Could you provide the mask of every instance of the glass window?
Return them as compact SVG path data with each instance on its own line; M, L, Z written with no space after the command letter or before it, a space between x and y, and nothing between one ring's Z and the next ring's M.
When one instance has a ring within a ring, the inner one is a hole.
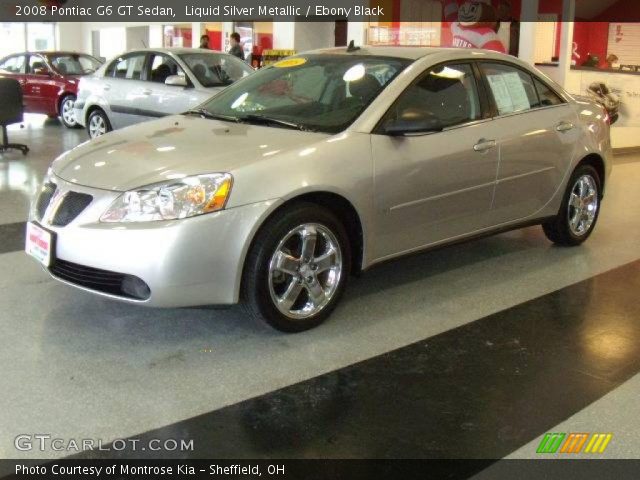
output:
M6 22L8 23L0 23L0 57L7 55L26 51L26 29L24 23Z
M41 56L37 55L30 55L29 60L29 66L28 73L35 75L41 75L48 74L49 70L44 60Z
M54 50L55 48L55 27L53 23L27 23L27 50L31 51Z
M535 108L540 107L538 96L531 75L517 68L502 64L485 63L483 67L489 86L497 107L499 115L502 115L525 111Z
M112 62L106 71L105 76L126 79L141 80L146 54L147 53L138 53L119 58Z
M192 45L192 24L188 23L187 24L169 25L163 26L164 32L163 47L190 47L199 45L199 43ZM200 42L197 38L195 42Z
M63 75L84 75L94 73L100 66L100 62L92 56L77 54L63 54L59 55L49 55L49 60L54 69L59 73Z
M481 119L481 111L475 79L471 65L465 64L450 64L444 66L440 66L428 72L420 78L418 82L412 85L405 90L392 109L390 119L419 123L424 131L435 131L476 120Z
M0 57L14 53L29 51L55 50L55 23L30 23L8 22L6 23L0 23Z
M24 68L25 64L25 55L19 55L17 56L12 56L5 59L0 63L0 72L17 74L22 73L26 73Z
M294 128L335 133L342 131L356 119L361 113L396 76L410 64L410 60L385 57L324 54L313 54L304 56L292 57L265 68L232 85L210 99L203 107L212 114L249 123L253 122L271 127Z
M553 91L546 85L537 79L534 78L534 83L540 99L541 106L548 106L559 105L565 102Z
M254 71L249 65L235 57L229 55L211 52L213 53L194 53L180 55L180 57L187 65L197 79L199 83L205 87L226 86L250 74Z
M169 76L176 75L186 76L183 70L177 63L177 62L167 55L159 54L152 54L151 67L150 75L148 79L153 82L164 83Z

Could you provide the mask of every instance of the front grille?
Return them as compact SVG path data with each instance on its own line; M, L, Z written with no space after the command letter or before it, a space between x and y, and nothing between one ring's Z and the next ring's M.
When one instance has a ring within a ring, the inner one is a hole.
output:
M92 202L93 198L91 195L75 192L68 192L64 197L60 205L57 209L51 223L53 226L64 227L70 223Z
M52 198L55 193L56 189L56 185L52 183L47 183L43 185L43 186L37 200L36 205L36 211L39 219L42 220L50 203Z
M77 264L60 259L56 259L49 270L56 277L76 285L100 292L122 297L138 300L147 300L150 296L150 290L146 283L137 277L130 275L89 267Z

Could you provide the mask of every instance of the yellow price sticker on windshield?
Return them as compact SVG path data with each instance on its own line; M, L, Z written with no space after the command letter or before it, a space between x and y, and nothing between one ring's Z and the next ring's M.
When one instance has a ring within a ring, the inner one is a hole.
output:
M307 60L306 58L290 58L292 59L288 59L282 60L274 64L275 67L282 68L287 68L296 67L304 64L308 61Z

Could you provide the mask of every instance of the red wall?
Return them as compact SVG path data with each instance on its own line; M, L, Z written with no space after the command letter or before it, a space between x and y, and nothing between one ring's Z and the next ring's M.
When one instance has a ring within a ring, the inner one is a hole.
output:
M574 42L577 43L577 51L581 58L576 61L579 66L588 58L589 54L596 55L600 58L600 64L603 65L607 55L609 24L608 22L582 22L578 21L574 23Z
M175 29L175 33L179 38L179 36L183 37L183 47L192 47L192 32L190 28L188 29L183 29L178 27Z
M206 30L206 34L209 38L209 46L211 49L221 51L222 49L222 32L220 31Z

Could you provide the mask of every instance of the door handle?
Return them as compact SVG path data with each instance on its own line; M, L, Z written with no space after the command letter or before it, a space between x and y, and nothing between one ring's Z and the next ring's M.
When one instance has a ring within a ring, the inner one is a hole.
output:
M144 89L142 92L143 95L147 95L147 96L152 94L152 90L148 89Z
M497 144L495 140L490 140L482 139L472 148L477 152L484 152L496 147Z
M559 132L564 132L572 130L575 127L573 123L567 122L561 122L556 126L556 130Z

